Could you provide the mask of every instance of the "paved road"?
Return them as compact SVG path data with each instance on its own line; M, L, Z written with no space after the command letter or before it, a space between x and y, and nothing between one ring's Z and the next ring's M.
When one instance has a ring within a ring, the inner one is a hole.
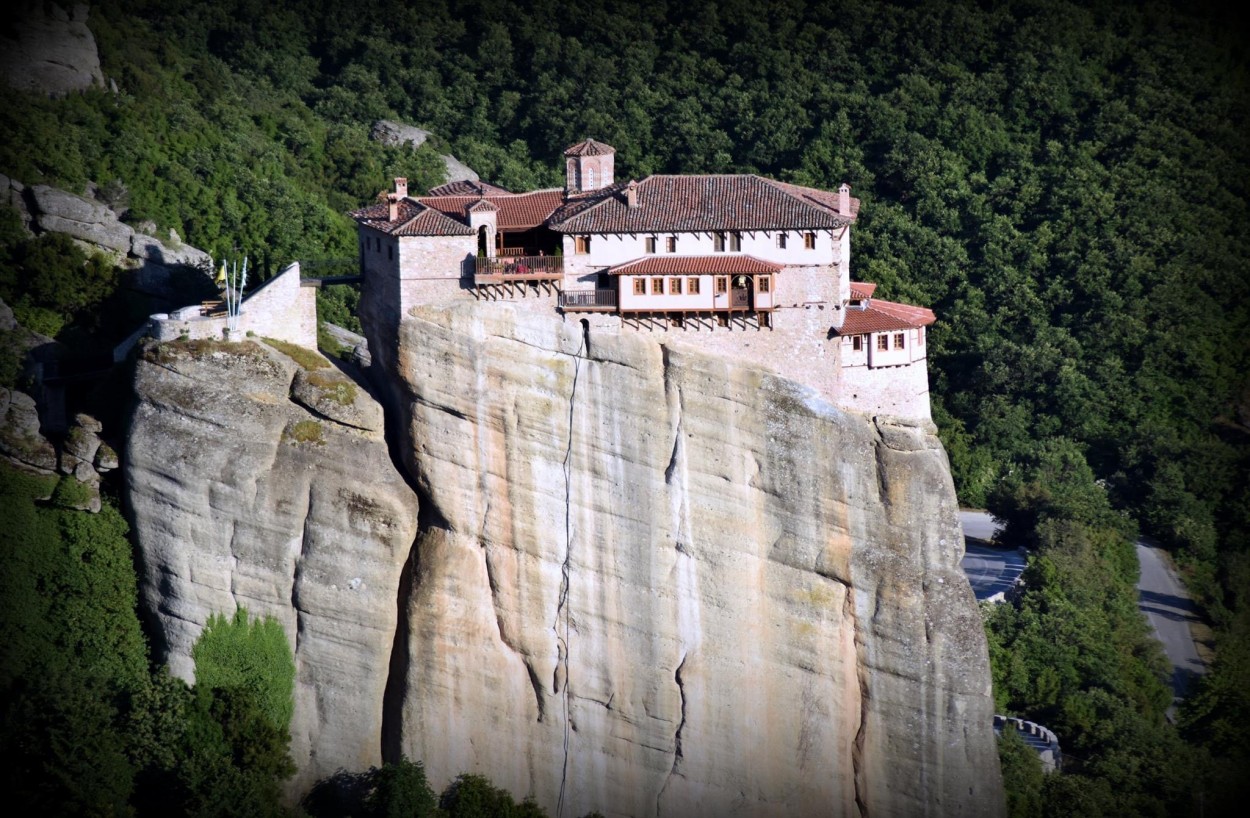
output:
M964 530L966 548L962 566L978 601L993 599L1001 601L1005 593L1016 583L1025 567L1025 556L1016 549L991 547L981 543L989 543L999 527L988 513L976 511L960 511L961 524Z
M988 542L1002 528L989 513L982 511L960 510L959 515L965 538L979 539Z
M1141 571L1141 577L1138 584L1140 609L1145 613L1173 668L1171 683L1175 700L1183 699L1193 679L1205 672L1205 667L1198 656L1189 626L1190 622L1198 621L1196 608L1173 571L1163 550L1143 540L1138 540L1136 549Z

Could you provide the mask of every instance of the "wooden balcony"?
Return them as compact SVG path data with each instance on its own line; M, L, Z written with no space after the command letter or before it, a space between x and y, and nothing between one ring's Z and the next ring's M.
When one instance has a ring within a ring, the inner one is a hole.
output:
M478 286L513 283L561 281L563 277L563 258L559 256L502 256L493 258L479 257L475 260L475 284Z
M617 308L617 292L613 289L597 289L593 290L564 291L559 296L559 307L567 312L614 312Z

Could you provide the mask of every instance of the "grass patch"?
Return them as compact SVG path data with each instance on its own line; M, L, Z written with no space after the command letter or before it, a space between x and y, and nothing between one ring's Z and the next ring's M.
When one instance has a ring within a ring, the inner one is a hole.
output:
M355 403L357 396L357 387L352 383L344 379L336 377L331 377L328 373L314 372L306 376L306 381L319 390L324 398L344 406L349 406Z
M281 340L265 337L264 342L293 360L304 369L310 371L323 368L328 368L331 363L315 351Z
M286 431L287 437L294 442L320 445L324 444L323 428L320 422L313 420L303 420L291 424Z

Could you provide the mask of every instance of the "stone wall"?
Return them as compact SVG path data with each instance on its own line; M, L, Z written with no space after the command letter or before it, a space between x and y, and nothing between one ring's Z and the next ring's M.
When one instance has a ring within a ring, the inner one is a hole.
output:
M252 335L279 339L312 349L317 347L316 289L312 286L306 286L301 282L299 264L294 262L243 300L237 323L236 340ZM169 341L184 337L188 339L224 339L229 322L227 316L211 317L202 315L200 305L193 305L169 314L153 315L150 325L150 335L158 341Z
M874 414L882 414L921 418L930 418L930 404L926 362L922 360L910 365L874 368L864 366L844 367L841 372L837 403L849 409Z

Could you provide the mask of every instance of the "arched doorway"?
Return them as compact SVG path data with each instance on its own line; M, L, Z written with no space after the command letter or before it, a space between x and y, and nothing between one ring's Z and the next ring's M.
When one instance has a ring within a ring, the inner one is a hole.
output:
M485 224L478 228L477 245L478 257L485 257L489 256L490 240L488 228Z

